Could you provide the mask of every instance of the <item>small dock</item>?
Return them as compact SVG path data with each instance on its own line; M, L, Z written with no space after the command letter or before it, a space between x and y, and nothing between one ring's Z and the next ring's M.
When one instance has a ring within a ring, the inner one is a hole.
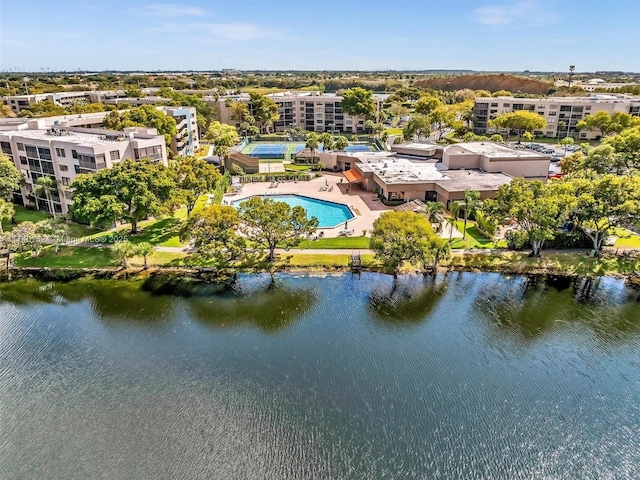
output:
M351 268L352 272L359 273L360 273L362 265L360 252L352 252L351 257Z

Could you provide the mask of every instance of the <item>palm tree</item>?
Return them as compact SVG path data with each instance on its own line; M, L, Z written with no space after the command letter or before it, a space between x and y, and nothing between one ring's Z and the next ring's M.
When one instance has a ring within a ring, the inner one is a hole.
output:
M306 141L305 148L307 148L311 150L312 163L315 163L315 151L318 149L319 145L319 140L317 135L312 133L310 134L309 134Z
M147 259L148 255L152 254L154 250L153 245L147 242L143 242L136 245L135 250L135 255L143 256L144 260L144 270L148 269L148 263Z
M53 205L52 194L55 191L57 191L57 186L56 181L51 177L47 176L43 176L38 178L34 187L34 192L37 197L43 196L46 198L50 211L55 219L56 213Z
M445 220L450 226L450 234L449 241L452 242L452 232L456 225L456 221L458 217L460 208L459 204L456 202L452 202L450 205L450 216L445 218Z
M135 255L136 253L137 246L132 243L128 241L114 243L112 248L117 257L121 260L124 268L127 269L129 268L128 258Z
M427 218L432 225L437 225L437 232L440 233L442 226L442 219L441 215L445 212L445 205L441 202L427 202L421 212L427 216Z
M0 198L0 233L3 233L2 220L7 219L11 219L15 212L14 208L12 204Z
M480 205L480 193L476 191L466 190L464 193L464 198L459 204L464 210L464 216L463 239L467 238L466 237L466 228L469 214L474 212Z

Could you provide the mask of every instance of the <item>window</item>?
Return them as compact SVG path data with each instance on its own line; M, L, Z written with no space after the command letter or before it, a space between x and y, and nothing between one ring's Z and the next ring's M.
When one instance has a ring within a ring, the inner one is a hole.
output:
M551 106L550 104L550 109L558 109L558 105L556 104L552 104Z
M546 134L546 136L553 136L553 132L551 131L547 131Z
M549 112L549 116L557 116L557 112Z
M66 157L66 154L64 148L56 148L56 155L59 157Z
M583 132L584 133L580 133L580 138L586 138L587 134Z
M28 165L28 162L26 157L22 156L20 156L20 163L23 165Z
M72 156L74 159L78 159L78 155L77 151L72 149Z
M66 177L61 177L63 187L64 186L68 186L70 183L70 178Z
M491 103L491 107L498 107L498 103Z
M112 161L119 160L120 158L120 153L117 149L116 151L111 151L110 154L110 158Z
M505 103L504 102L503 107L510 107L510 103Z
M586 110L590 111L591 110L591 106L586 106L585 109Z
M24 146L25 145L21 143L17 143L17 146L18 150L23 151L25 150Z
M63 164L59 165L59 167L60 171L65 172L69 171L68 170L68 166L66 165L61 165Z

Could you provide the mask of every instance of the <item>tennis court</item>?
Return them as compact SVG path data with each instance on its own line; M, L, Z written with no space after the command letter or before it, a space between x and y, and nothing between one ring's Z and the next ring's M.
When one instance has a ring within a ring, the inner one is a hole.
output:
M243 154L262 159L281 159L291 161L297 154L305 149L305 142L254 142L247 145L242 151ZM375 151L376 149L373 145L367 144L352 144L346 147L346 152L356 152ZM323 148L321 144L315 152L323 152Z

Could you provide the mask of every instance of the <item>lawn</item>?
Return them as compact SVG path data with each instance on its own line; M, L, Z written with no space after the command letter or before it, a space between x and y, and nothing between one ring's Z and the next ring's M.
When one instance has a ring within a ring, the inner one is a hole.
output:
M239 90L244 93L258 93L264 95L272 93L284 92L285 90L280 88L274 87L244 87Z
M614 234L618 239L613 246L616 248L636 248L640 249L640 235L638 235L629 230L621 228L616 228Z
M21 206L14 205L15 214L14 217L18 224L27 221L36 223L40 221L51 218L53 217L44 211L31 210ZM100 231L99 229L80 224L73 222L68 222L69 237L74 238L79 238L92 235ZM11 223L9 219L2 221L3 231L7 232L12 230L14 226Z
M358 237L347 237L323 238L315 241L305 240L298 245L297 249L368 249L370 237L360 236Z
M51 217L48 213L36 210L32 210L16 205L14 205L15 214L14 217L17 223L21 223L26 221L33 222L38 222L47 219ZM3 231L11 231L13 228L10 219L5 219L2 223Z
M307 165L285 164L285 170L288 171L310 171L312 166L308 165Z
M61 247L59 253L55 255L55 249L51 246L47 246L38 258L33 258L27 253L17 254L14 258L15 265L19 267L41 267L58 268L62 267L73 268L91 268L119 265L109 248L87 247Z
M403 129L401 128L388 128L384 130L389 134L387 135L402 135L403 133Z
M466 236L464 240L461 238L454 238L451 243L451 249L485 249L506 248L507 246L506 241L502 240L497 242L485 238L480 232L473 221L467 221ZM464 220L456 220L456 229L462 233L464 225Z

